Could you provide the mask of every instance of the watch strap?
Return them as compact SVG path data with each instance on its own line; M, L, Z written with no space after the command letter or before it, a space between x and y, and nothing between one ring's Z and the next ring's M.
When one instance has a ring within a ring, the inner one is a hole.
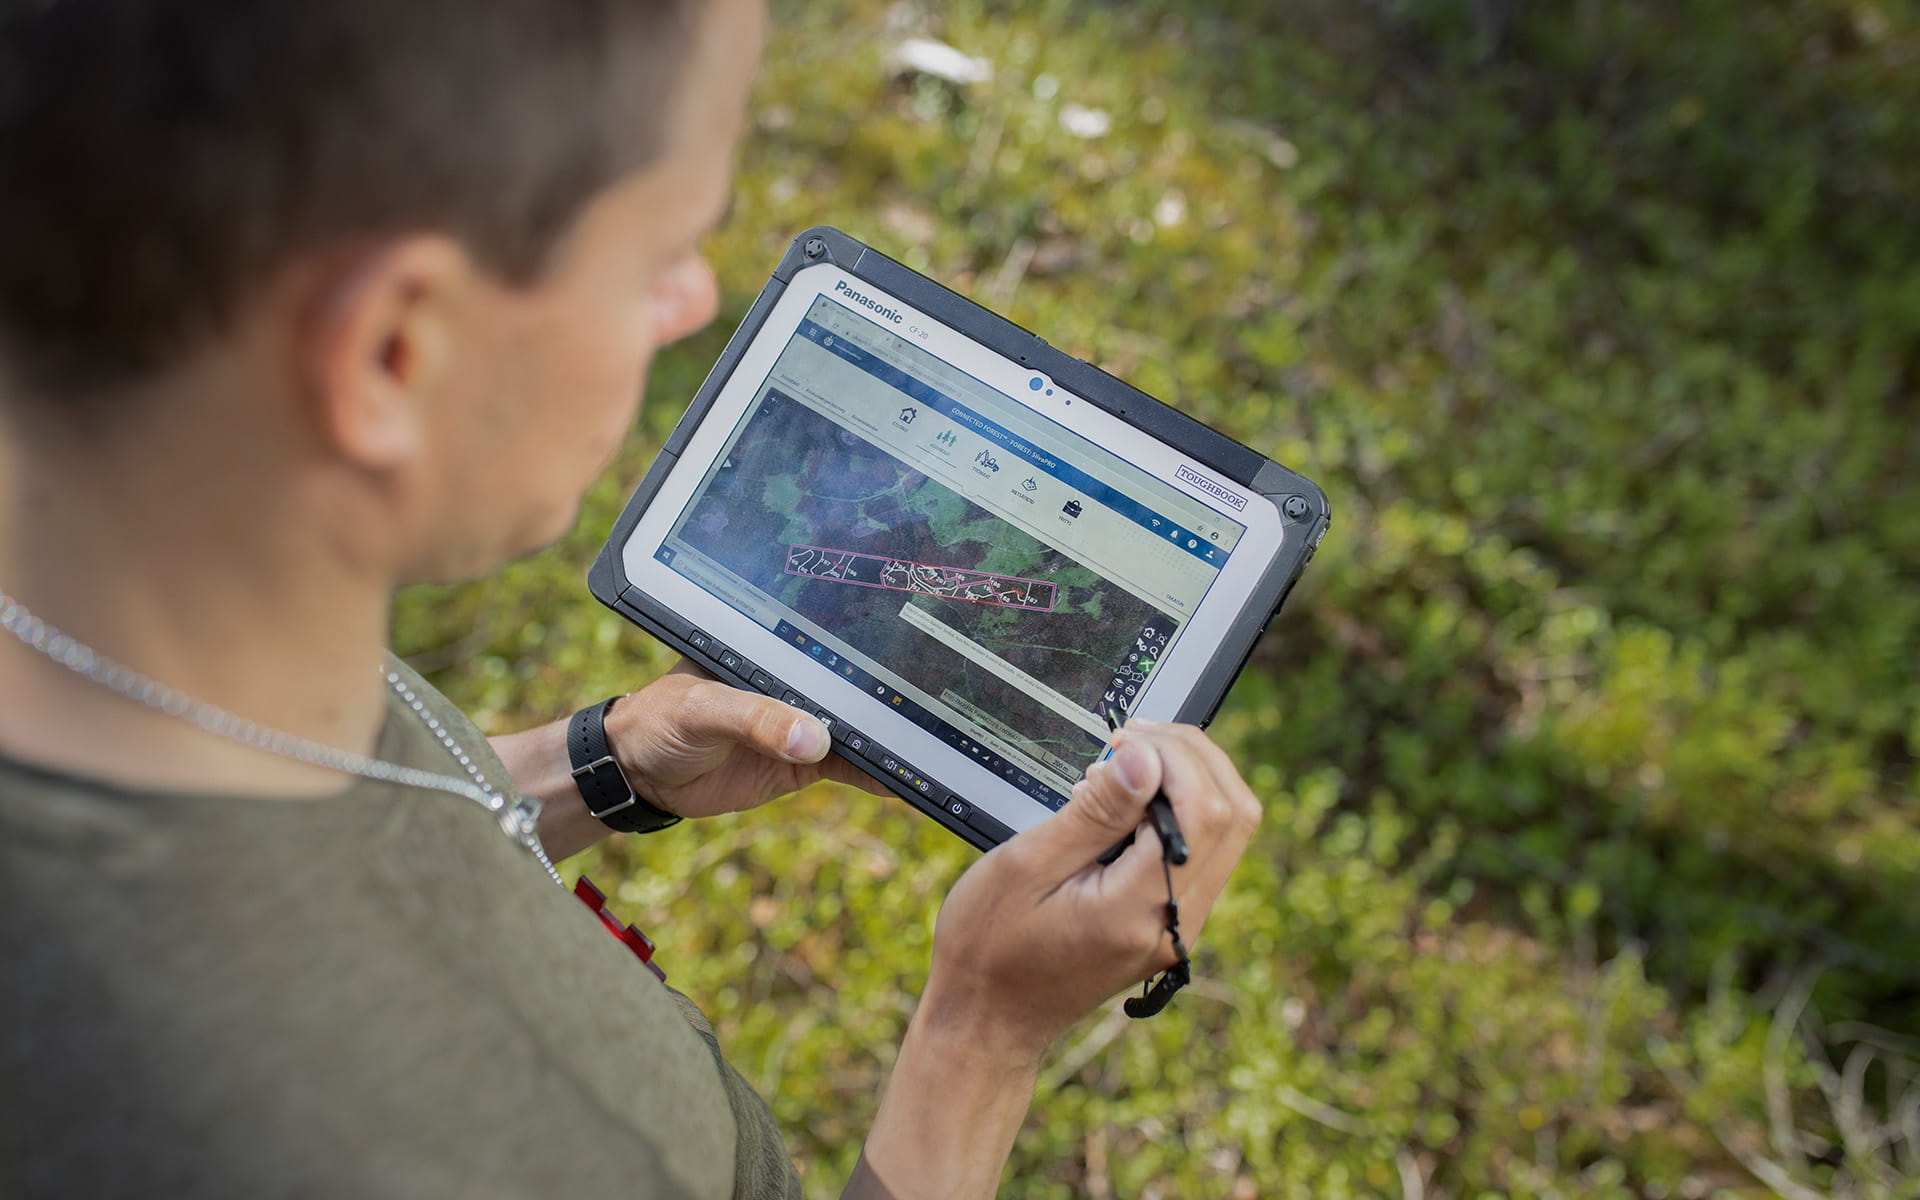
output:
M573 777L591 815L615 831L627 833L650 833L678 823L682 818L648 802L636 792L614 756L605 731L605 715L620 697L616 696L577 711L568 722L567 745Z

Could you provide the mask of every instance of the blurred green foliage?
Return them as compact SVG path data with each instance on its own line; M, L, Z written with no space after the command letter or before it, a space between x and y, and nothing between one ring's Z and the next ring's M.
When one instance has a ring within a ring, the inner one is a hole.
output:
M805 225L834 222L1325 484L1336 529L1213 728L1269 804L1269 818L1198 952L1199 983L1155 1023L1092 1016L1057 1050L1006 1178L1007 1196L1920 1196L1920 684L1920 423L1920 10L1905 0L1689 0L1523 6L1515 0L1073 0L925 5L819 0L781 5L732 226L712 244L729 317L658 364L644 420L565 543L482 584L408 592L396 609L397 644L495 732L550 718L665 669L667 655L588 599L581 577L612 519L787 239ZM899 803L824 787L764 809L585 855L773 1104L814 1194L833 1195L854 1159L921 980L938 901L974 853ZM905 35L935 35L994 64L992 81L966 88L888 74L888 51ZM1068 105L1108 115L1104 135L1069 132Z

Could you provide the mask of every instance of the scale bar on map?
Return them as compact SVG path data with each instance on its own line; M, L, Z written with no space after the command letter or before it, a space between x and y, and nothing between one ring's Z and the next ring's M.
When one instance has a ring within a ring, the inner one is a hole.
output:
M1054 583L979 571L925 564L880 555L792 543L786 562L785 573L866 586L1040 612L1053 612L1056 590Z

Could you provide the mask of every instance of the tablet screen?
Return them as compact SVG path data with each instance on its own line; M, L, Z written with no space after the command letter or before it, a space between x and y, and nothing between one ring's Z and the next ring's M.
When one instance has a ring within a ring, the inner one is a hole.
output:
M1056 809L1108 738L1101 711L1112 702L1130 711L1229 561L1246 527L873 320L885 303L841 282L814 299L652 556L658 562L1046 807ZM1037 375L1028 384L1037 393L1054 385Z

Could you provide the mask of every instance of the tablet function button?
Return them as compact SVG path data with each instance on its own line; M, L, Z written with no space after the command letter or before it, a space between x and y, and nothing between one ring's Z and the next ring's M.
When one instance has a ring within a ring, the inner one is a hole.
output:
M791 689L786 689L782 694L781 699L787 706L805 709L806 705L804 698Z
M771 694L780 688L779 682L763 670L757 670L752 673L751 686L756 690Z
M944 807L949 814L962 821L966 821L972 813L972 808L967 802L957 797L950 796L947 800Z
M710 635L696 628L688 636L689 645L694 649L702 653L710 653L714 643Z
M723 647L717 647L717 659L721 666L736 675L743 676L750 674L753 669L753 665L736 651Z
M856 730L847 729L843 731L842 741L847 750L855 754L860 754L868 748L868 742L864 735Z

